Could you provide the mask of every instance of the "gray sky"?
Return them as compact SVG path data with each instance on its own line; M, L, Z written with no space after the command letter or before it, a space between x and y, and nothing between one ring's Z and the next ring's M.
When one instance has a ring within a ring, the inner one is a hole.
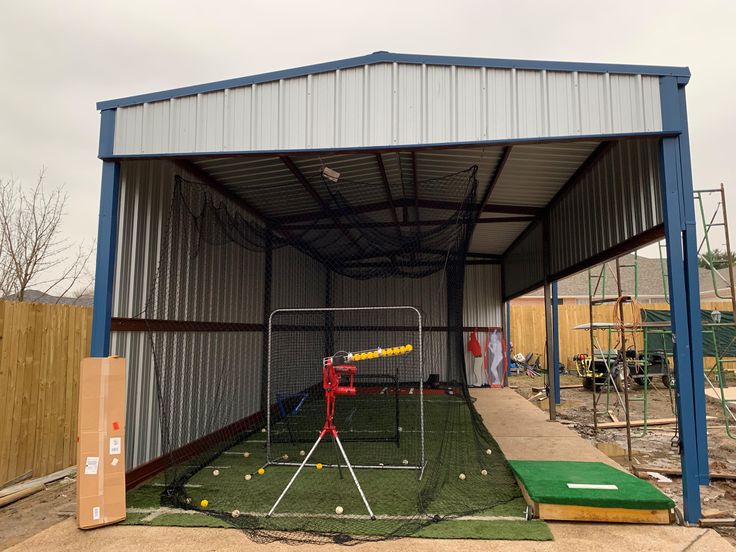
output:
M0 1L0 177L12 176L30 186L42 165L47 167L48 184L65 184L70 196L65 232L75 241L94 239L96 231L101 163L96 158L99 122L95 101L350 57L381 50L406 53L689 66L693 75L687 88L695 187L715 187L722 181L729 186L730 212L736 212L736 110L733 105L736 88L736 3L732 0L645 0L608 2L560 0L551 1L375 0L363 2L309 0L260 2L201 0L107 2L102 0L32 1Z

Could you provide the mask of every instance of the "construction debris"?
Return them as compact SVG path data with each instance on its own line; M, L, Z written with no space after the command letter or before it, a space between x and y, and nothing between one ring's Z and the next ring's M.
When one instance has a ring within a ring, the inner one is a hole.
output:
M632 468L635 474L636 475L641 478L645 478L649 476L649 472L656 472L663 475L668 475L681 476L682 472L680 468L669 468L654 466L641 465ZM711 479L719 479L736 480L736 473L732 472L727 472L711 471L709 475Z
M0 508L45 489L47 484L68 477L73 476L76 472L76 465L45 476L4 488L0 490Z
M630 427L637 427L665 425L678 423L676 418L658 418L660 419L640 420L630 420ZM605 429L626 428L626 422L619 421L617 422L600 423L596 425L598 429ZM706 416L706 420L711 421L717 418L713 416Z

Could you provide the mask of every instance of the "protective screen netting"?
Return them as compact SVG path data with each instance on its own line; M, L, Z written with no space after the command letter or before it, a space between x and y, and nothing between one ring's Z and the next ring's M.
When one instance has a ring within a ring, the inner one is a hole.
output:
M477 214L475 165L464 171L417 183L421 190L436 197L453 198L452 207L426 224L413 212L377 215L360 210L369 184L347 180L316 182L324 203L313 219L292 224L258 219L207 184L176 177L154 283L143 315L153 352L162 445L168 465L161 483L161 504L206 513L219 523L244 528L253 538L332 543L338 534L342 543L412 534L437 520L479 514L489 521L519 514L519 491L502 455L473 407L466 383L462 311L465 265L469 237ZM272 515L267 516L323 430L327 411L324 358L340 353L342 364L356 366L354 375L339 374L339 385L353 390L335 397L334 422L345 454L327 434ZM422 313L437 301L445 301L446 323L432 327L422 323ZM227 271L229 284L225 289L181 271L182 258L196 275ZM403 295L407 285L423 290L417 305ZM364 351L377 355L350 363L344 355ZM355 467L355 477L346 468L345 455ZM246 313L239 304L252 305ZM370 284L372 293L360 291Z

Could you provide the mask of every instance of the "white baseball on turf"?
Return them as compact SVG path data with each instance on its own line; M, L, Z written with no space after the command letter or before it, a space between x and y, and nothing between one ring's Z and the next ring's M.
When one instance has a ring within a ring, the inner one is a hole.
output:
M244 477L245 480L247 481L251 480L252 476L251 474L246 474Z
M399 426L398 429L399 432L402 432L403 431L402 427Z
M236 518L240 516L240 511L238 510L234 510L231 514L233 518Z
M403 465L408 465L408 461L407 459L403 459L402 462Z
M244 452L243 454L245 458L248 458L250 456L250 452Z
M306 454L304 450L300 450L300 456L305 456L305 454Z
M492 454L492 450L491 449L487 449L486 452L487 455L491 455Z
M459 479L461 480L465 480L466 478L466 477L464 473L460 473L459 475Z
M481 472L482 477L483 476L487 476L488 474L487 470L485 469L484 468Z
M214 469L212 473L215 477L220 475L220 471L218 469Z
M288 454L284 454L282 457L284 461L287 461L289 458Z
M335 510L336 514L342 514L344 510L343 511L343 507L339 506L337 506Z

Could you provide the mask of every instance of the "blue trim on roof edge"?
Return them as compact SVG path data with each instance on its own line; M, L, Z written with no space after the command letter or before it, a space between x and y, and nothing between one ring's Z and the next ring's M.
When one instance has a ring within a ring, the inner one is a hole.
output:
M441 65L453 65L467 67L479 67L508 69L591 72L595 73L638 74L654 76L675 76L680 84L687 84L691 74L687 67L679 67L600 63L499 59L487 58L406 54L379 51L368 55L248 76L195 85L98 102L97 110L105 110L209 92L319 73L380 63L395 63Z
M239 155L257 156L319 155L334 153L375 152L448 148L459 148L471 146L493 146L535 144L562 142L602 141L615 139L672 137L680 133L675 130L613 134L578 135L520 138L481 141L445 142L422 144L410 144L367 146L353 146L338 148L322 148L279 150L247 150L196 152L147 153L133 154L113 154L99 158L104 160L145 159L157 159L191 157L225 157Z
M114 109L108 109L101 112L98 158L103 159L112 157L114 150L114 136L115 132L116 112Z

